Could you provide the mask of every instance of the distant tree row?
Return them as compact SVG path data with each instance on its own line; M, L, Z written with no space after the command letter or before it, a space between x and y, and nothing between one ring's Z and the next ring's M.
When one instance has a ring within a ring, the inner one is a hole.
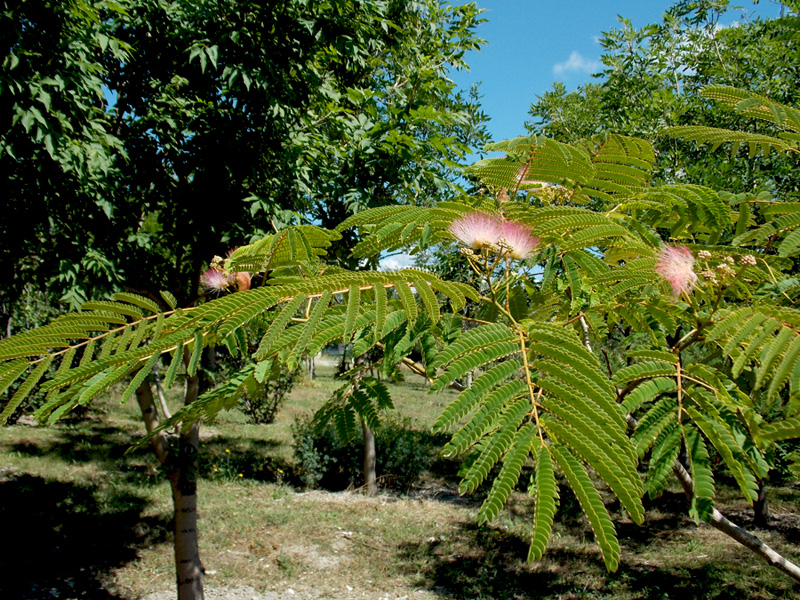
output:
M0 174L4 182L0 259L0 301L4 332L24 326L23 312L33 287L39 299L71 307L121 288L158 298L158 290L170 290L182 306L196 297L199 276L210 258L293 221L333 226L353 211L389 203L430 202L452 195L456 163L487 139L476 93L461 94L447 77L448 69L465 67L464 54L482 43L475 34L480 12L473 3L451 7L436 0L417 2L300 1L253 3L212 0L178 3L155 0L108 1L2 0L0 35L4 54L0 71L0 111L5 116L0 131Z

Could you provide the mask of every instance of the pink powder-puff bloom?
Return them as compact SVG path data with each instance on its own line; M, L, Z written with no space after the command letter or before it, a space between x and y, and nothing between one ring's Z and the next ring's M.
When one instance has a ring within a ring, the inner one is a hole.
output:
M501 237L502 227L502 222L499 217L485 213L476 211L467 214L453 221L447 230L463 243L473 249L477 250L489 246L495 245Z
M665 246L659 251L658 260L655 266L655 271L664 278L671 287L673 296L676 300L683 293L691 293L697 282L698 278L693 269L695 259L686 246L675 247L671 246Z
M201 277L201 285L209 292L214 291L218 293L226 290L233 282L231 277L220 270L212 267L203 273Z
M508 248L508 255L512 258L518 260L522 260L529 257L538 244L541 238L533 236L531 228L521 223L512 221L507 221L502 224L501 239L504 240Z

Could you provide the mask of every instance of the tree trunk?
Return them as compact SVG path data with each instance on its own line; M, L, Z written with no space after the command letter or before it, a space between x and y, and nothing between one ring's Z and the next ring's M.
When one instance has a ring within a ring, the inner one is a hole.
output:
M769 526L770 518L771 518L769 508L767 494L767 483L765 479L758 479L758 491L757 498L753 505L754 515L754 526L761 528L765 528Z
M199 422L180 433L176 450L171 448L167 435L164 431L151 437L151 444L159 461L166 470L172 493L174 513L174 547L178 600L203 600L203 568L199 556L197 533L197 453L199 445ZM149 434L158 427L160 422L150 384L145 380L135 392L146 430ZM198 377L187 377L184 401L188 404L194 401L198 394Z
M371 429L369 428L364 419L361 419L364 441L364 464L363 471L368 497L375 497L378 493L376 471L376 455L374 435Z
M171 464L169 475L172 492L175 515L174 523L175 533L174 549L178 592L178 600L204 600L203 583L204 570L199 555L197 524L197 461L200 423L196 422L191 426L183 429L179 437L177 454ZM187 376L184 400L185 406L197 400L199 386L199 375Z
M315 378L315 357L313 356L309 356L308 361L308 374L309 380L313 381Z

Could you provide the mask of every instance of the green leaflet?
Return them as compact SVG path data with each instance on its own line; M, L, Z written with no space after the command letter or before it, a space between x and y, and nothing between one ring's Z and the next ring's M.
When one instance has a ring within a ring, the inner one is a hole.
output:
M335 339L343 339L344 335L344 323L345 315L339 314L330 314L330 311L325 317L314 333L312 338L307 347L307 351L310 356L315 356L322 348ZM353 331L359 331L371 325L375 314L367 313L362 313L357 318L353 327ZM277 343L275 347L281 346ZM354 354L356 357L360 354Z
M0 425L5 425L8 419L14 412L40 380L53 360L53 356L50 355L40 362L13 395L0 414ZM22 369L17 375L13 375L19 367L8 371L8 377L4 378L3 388L6 389L23 372L27 364L24 364ZM7 380L8 385L4 384Z
M715 341L724 336L730 329L741 325L743 318L753 314L753 309L749 307L744 307L734 311L725 316L708 330L706 334L706 340L710 342Z
M572 228L581 227L589 227L597 225L614 225L614 222L604 215L584 210L584 212L551 219L536 226L536 235L546 235L552 232L562 232Z
M28 367L29 363L24 360L16 360L0 367L0 394L4 393L19 377Z
M703 433L717 450L739 485L741 490L751 504L757 497L757 484L754 476L735 455L742 451L733 437L722 424L715 420L705 418L699 411L690 406L685 406L684 410L692 419L694 423Z
M503 382L519 370L522 365L515 361L509 360L500 363L473 380L471 387L461 392L456 400L447 406L435 423L433 428L434 432L444 431L470 412L483 401L487 394L497 385Z
M503 465L479 511L477 519L479 524L485 523L494 520L516 485L523 466L530 453L531 442L536 433L535 427L530 423L526 423L515 434L510 448L503 458Z
M613 382L617 386L623 386L630 382L645 379L674 375L676 372L676 364L659 360L635 363L619 370L614 376Z
M363 419L367 426L372 429L378 426L379 422L379 418L377 408L368 395L361 388L354 387L348 396L349 404L362 420Z
M630 235L628 230L620 225L611 223L592 226L580 231L569 237L564 246L565 251L569 251L591 247L604 245L601 241L611 237L625 237Z
M763 442L772 442L800 437L800 418L796 417L761 425L756 433L757 439Z
M155 302L148 298L140 295L122 292L113 294L114 299L118 301L128 303L144 309L155 314L159 314L161 312L159 307Z
M571 420L563 417L565 409L568 414L575 414L579 421L602 433L597 434L608 437L608 444L612 445L617 450L625 454L630 464L636 464L637 458L635 451L625 433L625 429L610 419L602 409L588 397L582 395L572 388L565 385L556 380L548 378L542 378L536 384L550 395L544 398L542 405L546 408L555 407L553 412L568 422ZM611 453L616 456L616 452Z
M160 294L162 298L172 310L175 310L177 306L177 300L174 295L167 291L161 291Z
M787 257L796 253L798 246L800 246L800 229L792 231L779 245L778 248L779 255L782 257Z
M564 421L545 415L540 415L540 421L549 434L568 446L593 468L619 499L625 509L636 523L643 523L644 511L641 502L641 485L635 469L635 463L617 455L610 444L605 441L588 419L581 421L575 412L569 413L564 404L558 415L565 415L570 420ZM554 403L550 401L549 408L555 414Z
M425 281L421 279L417 279L413 281L416 291L427 311L432 323L435 325L440 319L439 305L435 295L431 289L431 286Z
M235 293L225 297L226 303L220 303L214 311L206 314L205 321L219 321L224 319L217 329L217 333L220 338L224 338L233 331L246 324L256 317L264 313L278 303L280 299L271 289L262 287Z
M160 353L154 353L145 366L138 371L124 391L121 398L120 403L122 404L126 403L135 392L152 370L156 363L160 358Z
M529 489L529 494L535 495L534 520L530 547L528 555L528 561L541 559L548 544L559 499L558 488L555 478L555 471L552 457L546 444L540 443L535 459L535 469L532 483Z
M287 367L291 370L295 368L300 358L312 336L319 322L322 318L329 308L329 303L333 294L329 291L325 291L316 303L307 321L302 327L302 332L286 360Z
M614 526L602 501L599 494L592 484L590 479L583 466L567 448L555 444L550 446L550 450L571 488L575 494L589 522L602 553L605 564L609 571L614 572L618 567L620 555L620 550Z
M507 326L500 324L488 324L473 328L467 331L456 339L456 341L441 350L437 356L435 361L431 366L435 368L439 368L461 356L473 351L477 347L483 346L503 341L509 341L519 339L514 334Z
M347 306L345 320L344 324L343 341L344 344L350 344L354 329L356 319L358 315L360 300L360 290L358 286L354 285L350 287L347 300Z
M168 390L172 387L176 376L179 364L182 362L183 356L183 344L180 343L175 350L169 367L165 376L164 384L164 388Z
M395 288L400 298L402 304L408 316L408 321L414 321L418 314L416 300L407 283L400 281L395 281Z
M790 327L782 327L777 336L773 339L769 349L763 357L759 368L756 373L756 381L754 385L754 389L759 389L763 383L765 378L771 371L774 362L780 355L785 355L791 343L795 342L798 339L795 333Z
M452 436L451 440L442 451L444 455L451 456L463 452L470 446L476 442L488 431L494 426L502 408L522 396L527 398L528 392L527 385L519 380L512 380L493 390L483 401L483 404L466 424Z
M677 407L675 399L667 397L660 400L653 405L650 409L640 420L632 436L632 441L636 448L637 453L640 459L645 455L657 438L667 426L677 422L676 414L677 412Z
M625 418L615 401L616 396L608 394L606 390L599 389L587 376L577 370L558 362L546 359L532 361L531 367L539 370L559 380L563 383L573 388L592 401L605 412L608 417L622 430L625 426Z
M633 413L645 404L654 400L663 394L675 391L677 388L676 380L672 378L658 377L653 379L645 381L635 388L627 395L622 404L623 409L629 413Z
M357 434L357 429L358 425L355 412L351 405L347 404L333 414L333 424L341 442L346 443L355 438Z
M142 318L143 314L139 307L124 303L107 301L90 301L84 303L81 307L81 311L104 311L125 316L128 316L138 320Z
M645 489L651 499L660 495L666 486L668 478L672 471L672 467L677 459L682 440L682 429L672 422L663 430L654 443L647 475Z
M387 295L385 287L381 285L374 286L375 306L375 310L374 341L376 344L381 338L386 318L387 304Z
M528 346L530 350L545 357L562 364L568 369L573 369L578 371L588 379L595 388L603 392L606 396L610 397L614 395L613 388L609 385L607 377L602 373L596 360L586 361L580 355L570 352L570 348L564 344L557 345L535 341L532 341Z
M774 333L776 329L780 326L779 322L773 319L768 319L760 332L752 339L748 341L748 346L736 359L731 370L733 376L738 377L744 368L750 361L761 349L764 344Z
M747 339L750 334L765 321L766 317L760 313L755 313L745 321L742 323L738 324L739 326L736 332L723 347L722 350L723 355L729 356L732 350L740 345L742 341Z
M709 454L702 436L694 427L684 426L683 431L689 465L694 483L694 496L691 511L696 521L700 519L708 521L712 514L715 495L713 474Z
M794 335L785 349L782 360L777 366L770 379L770 384L767 393L767 398L774 398L784 386L791 376L800 357L800 336Z
M677 365L677 356L669 350L664 350L646 349L644 350L630 350L624 353L628 358L649 358L658 361L669 362Z
M298 295L286 304L279 314L273 321L269 328L263 337L254 356L259 361L267 357L279 335L283 331L299 308L306 302L306 295Z
M437 377L429 390L433 393L446 387L469 371L483 366L491 362L520 352L520 347L518 341L501 341L490 345L475 349L475 351L465 355L450 364L446 371Z
M110 372L106 371L99 373L84 384L79 393L78 404L85 404L112 385L119 382L136 368L137 363L131 364L124 364Z
M528 413L530 405L528 398L520 398L505 408L498 422L498 429L487 441L477 458L466 472L459 486L460 493L472 493L485 480L490 470L498 461L503 454L508 451L516 435L519 426Z

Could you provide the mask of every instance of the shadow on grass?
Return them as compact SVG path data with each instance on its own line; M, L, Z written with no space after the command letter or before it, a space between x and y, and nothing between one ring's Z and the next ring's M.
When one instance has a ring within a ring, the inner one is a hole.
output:
M123 493L99 500L92 487L54 481L28 475L13 476L0 483L0 517L4 540L0 547L0 598L27 600L74 598L93 600L109 600L121 597L106 589L105 582L111 570L136 559L138 548L154 545L165 540L169 523L155 517L143 518L141 514L147 503L143 498Z
M19 440L1 445L10 452L23 456L42 458L62 461L71 465L78 464L94 464L98 469L113 473L115 481L138 485L160 485L165 479L159 472L156 461L149 446L138 448L126 453L128 449L137 438L126 431L92 423L85 423L78 427L52 428L52 435L44 439L29 439L23 436Z
M294 473L294 467L277 455L282 444L269 440L254 440L249 438L229 436L219 437L201 443L198 459L199 475L204 478L226 480L247 479L263 482L281 482L299 485L300 481Z
M750 597L755 591L745 577L732 572L726 564L698 563L678 567L644 564L635 560L635 552L625 555L616 573L606 572L598 548L592 544L576 544L574 548L562 546L548 549L541 563L525 564L529 542L505 530L465 523L456 536L458 541L454 546L446 541L430 541L401 546L398 558L404 571L421 578L418 584L447 599L582 599L623 599L678 598L682 600L739 600ZM632 550L622 530L620 540L625 549ZM761 590L766 598L776 597L767 590ZM592 538L586 531L586 541Z
M127 451L139 438L130 432L94 423L84 423L77 427L54 428L52 436L46 439L31 439L24 437L14 442L2 444L0 448L23 456L54 459L71 464L93 464L99 469L112 473L115 481L136 485L160 485L166 480L148 444ZM293 476L293 467L277 456L281 445L277 442L230 436L215 436L213 440L201 441L198 459L198 473L201 478L212 479L249 479L264 482L286 482L300 484L300 479Z

